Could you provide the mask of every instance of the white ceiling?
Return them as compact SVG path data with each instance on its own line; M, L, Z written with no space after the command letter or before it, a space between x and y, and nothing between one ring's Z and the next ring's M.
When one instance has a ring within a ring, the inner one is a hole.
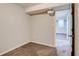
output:
M42 4L40 3L16 3L19 5L25 8L28 7L35 5Z

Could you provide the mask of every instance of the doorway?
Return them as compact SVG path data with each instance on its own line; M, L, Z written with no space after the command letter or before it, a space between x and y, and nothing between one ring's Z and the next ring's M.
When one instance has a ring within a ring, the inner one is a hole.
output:
M56 43L57 51L58 55L63 56L71 56L71 52L72 48L71 49L72 43L71 44L72 41L72 36L71 38L72 33L71 29L72 31L72 22L71 15L70 11L71 13L70 9L66 9L68 10L64 10L56 11Z
M71 38L70 40L68 36L70 35L70 31L71 27L70 28L71 24L69 16L70 10L69 9L67 10L61 10L56 12L56 43L58 54L59 55L66 55L70 56L71 54Z

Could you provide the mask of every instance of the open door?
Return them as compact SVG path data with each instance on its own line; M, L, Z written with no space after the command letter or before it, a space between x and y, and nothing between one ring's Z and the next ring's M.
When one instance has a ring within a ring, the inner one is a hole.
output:
M69 41L70 39L70 43L71 49L70 48L71 53L71 56L74 56L74 49L75 39L74 41L75 37L75 26L74 28L75 24L74 17L75 16L74 12L75 8L75 4L71 4L70 7L70 11L69 12L67 22L68 20L67 29L68 27L67 32L67 37Z
M74 54L74 4L70 4L68 9L60 9L62 10L56 11L56 42L58 54L62 56L62 55L65 56L73 56ZM63 7L65 8L65 6ZM62 49L61 50L61 48L62 48Z
M69 50L71 56L72 54L72 27L73 29L72 24L73 24L72 21L72 12L71 14L72 10L70 7L70 9L67 16L67 38L69 41L70 45L70 49ZM71 5L70 6L71 8Z

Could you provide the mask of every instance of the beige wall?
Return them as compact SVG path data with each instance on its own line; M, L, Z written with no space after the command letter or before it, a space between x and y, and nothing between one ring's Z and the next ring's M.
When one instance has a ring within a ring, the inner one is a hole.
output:
M75 55L79 56L79 4L75 4Z
M44 44L50 46L55 46L55 30L54 26L55 28L54 24L55 26L55 21L53 16L50 16L46 14L42 15L44 14L40 15L38 15L32 16L31 20L32 18L32 41L37 43Z
M25 14L24 9L19 6L18 6L14 4L0 4L0 52L2 52L12 48L25 42L26 42L26 43L30 41L31 38L30 33L31 35L30 29L31 31L30 26L30 21L31 21L28 15Z

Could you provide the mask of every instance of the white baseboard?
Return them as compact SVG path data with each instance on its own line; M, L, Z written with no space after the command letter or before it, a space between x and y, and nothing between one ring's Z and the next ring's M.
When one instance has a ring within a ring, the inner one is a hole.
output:
M32 42L43 45L51 47L57 47L54 45L45 43L39 42L32 41Z
M18 45L5 51L1 53L0 52L0 56L11 51L24 45L29 43L31 42L25 42L23 43Z

